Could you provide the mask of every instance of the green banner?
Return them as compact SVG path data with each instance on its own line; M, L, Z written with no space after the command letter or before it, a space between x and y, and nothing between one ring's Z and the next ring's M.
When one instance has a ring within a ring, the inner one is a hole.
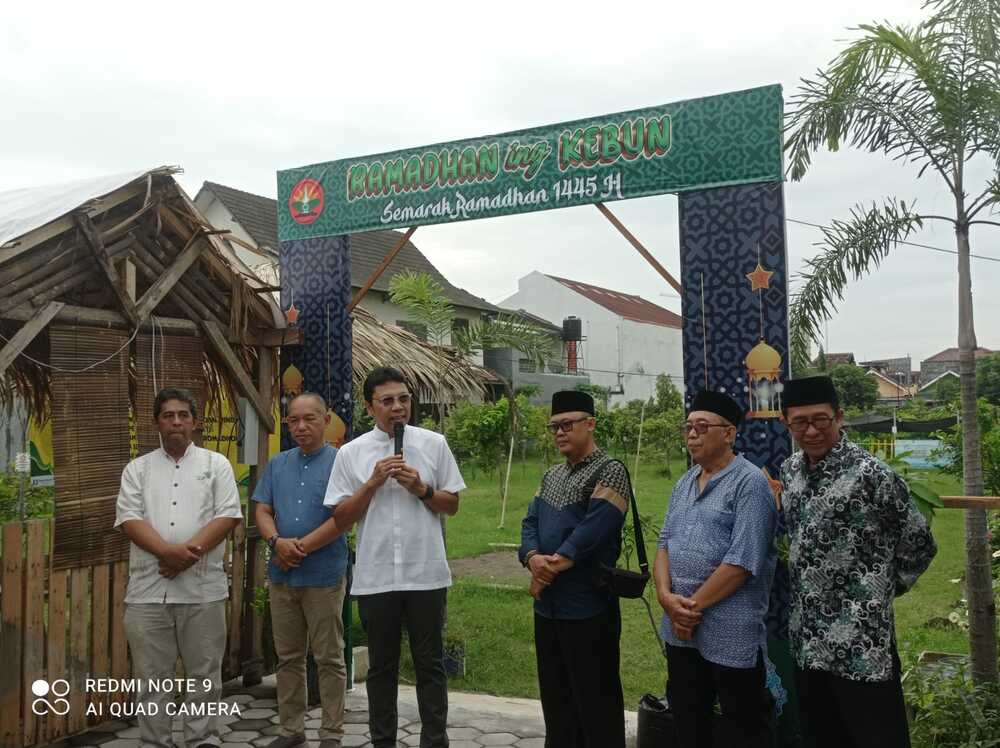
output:
M284 241L384 229L451 222L746 183L779 181L782 177L782 101L780 85L769 86L503 134L318 164L278 172L279 238Z

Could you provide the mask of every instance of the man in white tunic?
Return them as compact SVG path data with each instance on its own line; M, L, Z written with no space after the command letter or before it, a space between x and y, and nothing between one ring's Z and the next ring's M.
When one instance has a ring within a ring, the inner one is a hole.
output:
M376 423L374 429L343 446L337 454L324 502L335 507L335 524L344 531L357 521L357 563L351 592L357 599L361 621L368 635L370 663L367 681L370 734L374 748L396 747L398 678L402 624L405 620L417 679L417 697L421 723L420 748L446 748L447 680L443 663L442 634L447 587L452 583L445 552L441 517L458 512L459 494L466 487L451 452L442 434L408 425L413 399L402 373L392 368L377 368L367 376L363 389L366 408ZM394 428L397 423L404 428L402 454L394 455Z
M124 623L132 655L135 676L143 689L136 700L152 713L138 717L142 747L174 748L168 704L174 700L176 690L148 688L150 681L159 683L175 678L175 662L180 655L186 677L197 685L183 696L189 704L216 704L221 698L221 666L226 640L225 600L228 596L228 581L223 567L224 539L242 520L239 495L231 465L221 454L197 447L191 442L197 419L197 404L188 389L168 388L160 391L154 402L154 417L163 446L130 462L124 470L117 505L115 527L120 527L132 542ZM220 745L218 717L208 716L208 709L191 709L206 716L184 717L184 739L188 748Z

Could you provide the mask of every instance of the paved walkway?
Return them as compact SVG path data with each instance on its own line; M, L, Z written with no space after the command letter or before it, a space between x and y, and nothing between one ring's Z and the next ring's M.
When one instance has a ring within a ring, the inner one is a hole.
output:
M544 728L539 701L451 692L449 696L449 734L451 748L479 748L483 746L513 746L517 748L544 748ZM240 689L237 680L224 690L223 701L240 704L240 716L223 717L223 748L262 748L277 735L277 707L274 675L266 677L261 685L248 689ZM103 748L139 748L138 729L133 722L106 722L86 732L52 744L52 748L80 748L92 746ZM344 748L355 746L369 747L367 700L364 683L348 694L346 703ZM400 685L398 742L400 746L419 746L419 721L414 687ZM310 748L317 748L320 711L319 707L309 710L306 725L306 735ZM626 713L627 729L630 736L629 745L634 745L635 713ZM175 719L174 738L177 746L184 746L180 720Z

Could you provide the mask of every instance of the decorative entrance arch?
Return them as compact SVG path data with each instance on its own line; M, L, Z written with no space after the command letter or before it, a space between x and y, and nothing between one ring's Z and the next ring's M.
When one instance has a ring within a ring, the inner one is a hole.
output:
M293 364L302 376L298 386L323 394L351 433L350 233L445 223L595 203L611 219L604 202L669 193L680 194L681 285L659 268L682 292L685 387L686 402L703 386L727 392L746 406L748 419L738 447L772 476L791 449L786 432L775 423L783 380L788 374L786 255L782 179L782 99L780 86L773 85L548 126L306 166L278 172L278 218L281 253L282 304L305 330L305 345L284 350L282 370Z

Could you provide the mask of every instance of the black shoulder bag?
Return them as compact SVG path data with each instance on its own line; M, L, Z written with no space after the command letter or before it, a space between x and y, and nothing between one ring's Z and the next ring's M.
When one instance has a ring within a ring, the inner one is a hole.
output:
M635 496L629 475L628 486L635 538L636 550L640 571L636 572L626 568L610 567L602 563L595 573L595 583L598 588L618 597L632 599L642 598L647 584L650 578L649 568ZM627 474L629 469L621 463ZM608 464L621 461L609 460Z

